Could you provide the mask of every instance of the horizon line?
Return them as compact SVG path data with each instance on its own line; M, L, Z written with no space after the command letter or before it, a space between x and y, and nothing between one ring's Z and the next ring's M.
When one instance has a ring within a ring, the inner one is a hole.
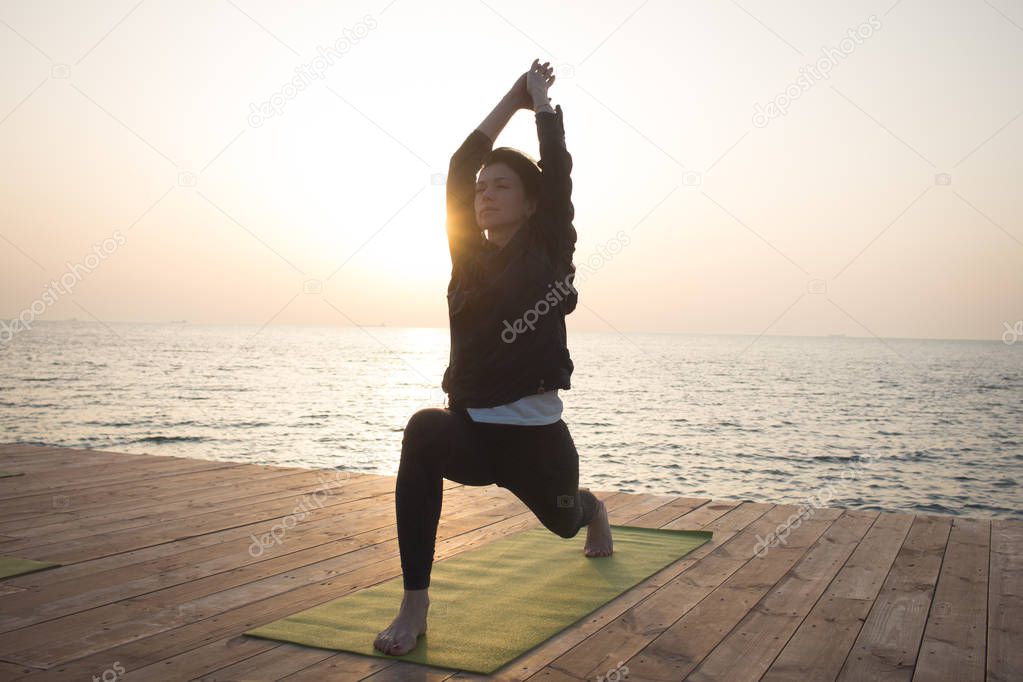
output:
M196 323L185 320L139 321L116 320L112 321L81 320L77 318L65 318L58 320L37 320L33 323L55 324L72 322L82 324L158 325L185 324L197 327L220 327L339 328L352 329L359 328L428 329L448 331L449 326L392 325L385 323L360 325L324 324L272 324L242 323ZM866 336L851 335L843 333L831 334L765 334L725 332L695 332L642 330L630 329L627 333L640 334L694 336L717 336L787 338L826 338L928 341L965 341L998 342L1008 346L1013 344L1007 343L1001 338L921 337L884 337L872 335ZM573 330L572 334L624 334L617 330Z

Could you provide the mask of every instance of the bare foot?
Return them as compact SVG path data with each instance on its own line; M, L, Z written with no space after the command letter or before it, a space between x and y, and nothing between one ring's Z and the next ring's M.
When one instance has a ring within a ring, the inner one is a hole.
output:
M602 500L598 500L598 509L588 526L587 535L584 553L587 557L597 557L610 556L613 552L612 540L606 508Z
M416 647L419 636L425 633L427 628L427 616L429 605L428 588L421 590L406 590L398 614L387 628L380 632L374 642L374 648L386 654L398 656L407 653Z

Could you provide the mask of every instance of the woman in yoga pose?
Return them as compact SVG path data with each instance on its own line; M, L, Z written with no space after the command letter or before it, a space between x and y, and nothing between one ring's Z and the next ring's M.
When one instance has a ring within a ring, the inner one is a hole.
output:
M579 457L563 416L558 389L569 389L573 365L567 349L564 316L574 310L577 301L572 260L576 238L570 176L572 160L565 146L561 106L552 109L546 92L555 79L551 66L536 60L452 156L447 179L447 230L453 270L447 292L452 351L442 385L449 398L447 408L425 408L414 413L405 426L395 492L397 528L404 587L404 597L394 621L376 637L374 648L391 655L402 655L413 649L426 629L429 582L442 503L443 478L474 486L497 484L520 498L548 529L564 538L574 538L582 527L587 527L585 557L603 557L612 554L612 541L606 508L588 489L578 487ZM539 164L519 150L506 147L492 149L495 138L519 109L534 110L541 153Z

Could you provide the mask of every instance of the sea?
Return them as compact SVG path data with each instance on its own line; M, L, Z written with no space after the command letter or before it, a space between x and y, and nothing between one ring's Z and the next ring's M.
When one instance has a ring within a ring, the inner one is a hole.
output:
M569 347L575 367L570 390L561 390L565 420L580 456L580 485L595 489L889 511L1023 519L1023 340L934 340L839 336L813 337L574 331L569 327ZM202 325L183 322L144 324L77 321L39 321L9 337L0 349L0 442L354 471L393 476L397 471L404 425L417 410L446 405L440 385L449 355L448 328Z

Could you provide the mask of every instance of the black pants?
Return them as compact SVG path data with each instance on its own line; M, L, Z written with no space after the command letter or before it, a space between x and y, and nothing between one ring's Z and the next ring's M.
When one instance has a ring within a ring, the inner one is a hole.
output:
M405 590L419 590L429 586L442 500L443 478L467 485L480 486L494 484L509 490L526 504L546 528L564 538L574 537L581 528L588 525L599 504L592 492L578 489L579 467L578 453L564 420L548 425L532 426L474 422L464 409L424 408L413 414L405 427L395 493L398 539Z

